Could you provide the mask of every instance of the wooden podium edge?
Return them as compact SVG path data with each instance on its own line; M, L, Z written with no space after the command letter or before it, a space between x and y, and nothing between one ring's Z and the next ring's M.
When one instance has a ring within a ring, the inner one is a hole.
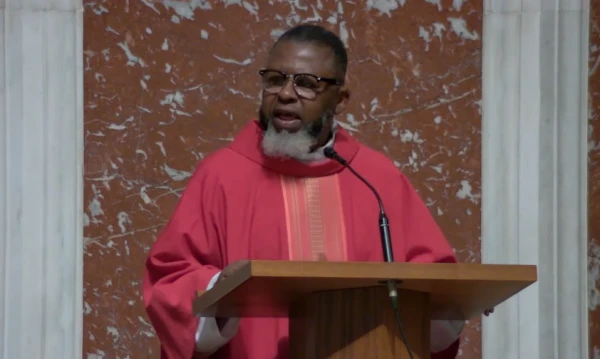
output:
M380 262L332 262L272 261L254 260L243 266L242 270L249 270L252 276L278 278L296 278L300 277L354 279L377 279L416 280L420 279L427 280L495 280L502 281L509 280L514 281L537 282L537 267L532 265L483 264L475 263L430 263L396 262L392 263Z
M317 279L380 279L411 280L450 280L495 281L516 281L525 283L527 287L537 281L537 267L532 265L483 264L471 263L428 263L396 262L392 264L383 262L310 262L292 261L244 260L247 262L223 281L216 284L210 291L204 290L197 291L197 296L193 302L193 312L199 312L201 308L206 308L214 305L223 297L253 277L286 278L296 278L309 277Z
M210 290L198 290L197 295L193 302L192 308L194 313L195 313L201 310L198 308L211 306L218 302L221 298L253 277L252 268L252 261L248 261L248 263L242 266L230 275L221 283L215 283L215 286ZM199 297L202 297L202 303L197 302Z

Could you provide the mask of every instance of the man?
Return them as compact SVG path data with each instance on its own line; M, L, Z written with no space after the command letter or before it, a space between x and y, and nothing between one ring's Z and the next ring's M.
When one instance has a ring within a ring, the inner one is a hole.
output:
M161 342L161 357L172 359L199 357L246 359L287 358L287 318L231 319L217 322L214 318L194 318L191 304L197 290L211 287L235 268L228 265L242 259L355 261L383 261L378 224L378 204L371 191L342 165L325 157L322 149L331 146L380 192L389 218L395 259L399 261L422 262L456 262L454 253L425 206L407 180L385 156L359 143L335 124L334 117L345 109L351 94L346 86L347 53L341 40L334 34L318 26L302 25L289 30L281 36L270 51L265 68L260 71L263 93L258 120L248 124L228 147L217 151L203 160L194 173L171 219L149 255L145 272L144 299L148 314ZM458 350L458 339L463 323L438 322L432 323L432 358L443 359L455 358Z

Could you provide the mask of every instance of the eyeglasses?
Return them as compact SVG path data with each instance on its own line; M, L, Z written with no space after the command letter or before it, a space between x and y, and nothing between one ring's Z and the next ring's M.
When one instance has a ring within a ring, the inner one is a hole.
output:
M295 91L297 95L306 99L312 100L329 85L342 85L343 81L331 78L320 77L310 74L287 74L280 71L268 69L263 69L259 71L261 77L264 91L271 94L277 94L284 88L289 78L292 79Z

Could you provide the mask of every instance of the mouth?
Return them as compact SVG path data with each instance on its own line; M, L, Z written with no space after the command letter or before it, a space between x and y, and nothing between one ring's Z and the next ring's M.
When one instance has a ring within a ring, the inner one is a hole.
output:
M302 123L301 116L295 112L287 110L280 109L276 109L273 113L274 124L276 128L280 129L284 129L293 132L298 130L302 127Z

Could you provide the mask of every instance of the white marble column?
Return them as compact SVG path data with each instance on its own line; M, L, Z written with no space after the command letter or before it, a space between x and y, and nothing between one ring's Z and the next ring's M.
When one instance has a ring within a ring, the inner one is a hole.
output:
M483 321L483 359L588 359L587 276L587 124L589 0L484 0L483 101L482 258L484 263L538 264L538 283L497 309L495 314Z
M83 116L83 79L82 46L83 22L81 0L0 0L0 359L34 358L39 359L76 359L82 357L82 277L83 265L82 242Z

